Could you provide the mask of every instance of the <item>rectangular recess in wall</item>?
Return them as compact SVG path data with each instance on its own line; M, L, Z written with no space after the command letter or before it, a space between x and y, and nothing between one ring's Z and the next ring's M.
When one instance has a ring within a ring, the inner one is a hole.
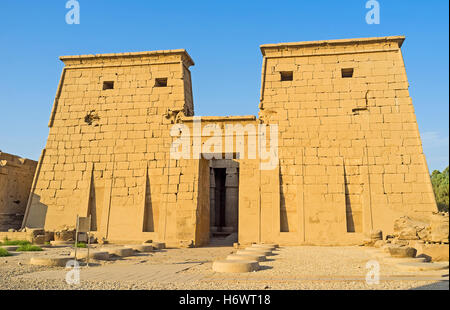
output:
M280 73L280 77L281 81L293 81L293 71L281 71Z
M167 78L156 78L155 81L155 87L167 87Z
M114 82L112 81L104 81L103 84L103 90L115 89L114 88Z
M354 69L352 68L342 68L341 71L342 78L349 78L353 77L353 75Z

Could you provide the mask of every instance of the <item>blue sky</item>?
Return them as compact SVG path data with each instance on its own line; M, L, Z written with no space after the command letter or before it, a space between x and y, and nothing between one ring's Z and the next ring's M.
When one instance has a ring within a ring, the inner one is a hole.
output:
M379 25L368 25L365 21L365 0L325 1L265 1L219 1L87 0L79 0L81 17L79 25L68 25L65 21L67 0L0 0L0 150L37 160L47 138L49 117L63 64L57 58L62 55L139 51L186 48L196 63L192 69L195 115L256 115L258 111L262 58L258 45L271 43L394 35L406 35L406 40L402 48L410 86L410 92L416 112L425 152L430 170L446 168L449 161L449 3L442 0L380 0L381 16Z

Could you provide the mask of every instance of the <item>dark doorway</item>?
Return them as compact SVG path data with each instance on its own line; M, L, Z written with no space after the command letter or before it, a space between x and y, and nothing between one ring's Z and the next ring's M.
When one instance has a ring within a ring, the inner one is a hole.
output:
M233 159L215 159L210 161L210 244L214 245L229 246L238 241L238 216L239 194L239 163Z
M217 227L217 232L222 232L224 227L226 226L225 221L226 211L225 213L226 205L226 190L225 186L226 178L226 168L214 168L215 187L215 191L214 196L215 201L214 205L215 211L215 221L212 226Z

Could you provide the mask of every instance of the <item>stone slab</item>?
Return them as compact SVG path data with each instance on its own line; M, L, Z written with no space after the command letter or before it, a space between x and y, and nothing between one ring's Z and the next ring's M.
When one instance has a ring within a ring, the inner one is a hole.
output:
M222 261L217 261L213 262L213 266L212 267L213 271L217 272L228 273L239 273L250 272L259 270L259 264L257 261L253 261L243 260L245 261L237 260L220 260Z
M390 247L389 250L391 256L394 257L415 257L417 252L418 251L414 248L410 247Z
M65 267L68 261L74 258L67 256L51 256L47 257L41 256L43 257L32 257L30 260L30 264L32 265L47 266L52 266Z
M110 255L109 254L107 251L102 251L90 250L89 253L89 257L90 259L103 260L108 260ZM88 255L88 254L87 250L83 249L83 250L78 249L77 252L77 256L76 258L80 260L82 259L86 259ZM72 251L70 255L73 257L75 256L75 251Z
M248 260L262 262L262 261L266 261L266 257L264 255L254 254L248 253L250 254L232 254L228 255L226 259L229 260Z
M126 247L128 247L136 251L145 253L146 252L152 252L154 249L152 245L143 244L141 245L126 245Z
M272 251L270 250L260 248L248 247L244 250L248 252L253 252L257 253L261 255L270 256L268 255L273 255Z
M275 247L269 245L259 244L252 244L252 246L250 247L258 249L262 249L266 250L271 251L275 250Z
M120 257L125 257L132 256L136 253L135 252L132 248L126 247L112 247L108 248L105 248L101 249L107 252L111 255L114 255Z
M144 242L143 245L151 245L153 248L158 250L165 249L166 246L165 243L161 242L156 242L148 243Z

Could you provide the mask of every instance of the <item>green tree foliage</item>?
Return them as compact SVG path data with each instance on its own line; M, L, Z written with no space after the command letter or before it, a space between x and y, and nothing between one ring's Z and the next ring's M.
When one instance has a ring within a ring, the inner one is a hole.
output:
M437 171L439 170L434 170L431 175L431 180L439 211L449 211L449 166L443 172Z

